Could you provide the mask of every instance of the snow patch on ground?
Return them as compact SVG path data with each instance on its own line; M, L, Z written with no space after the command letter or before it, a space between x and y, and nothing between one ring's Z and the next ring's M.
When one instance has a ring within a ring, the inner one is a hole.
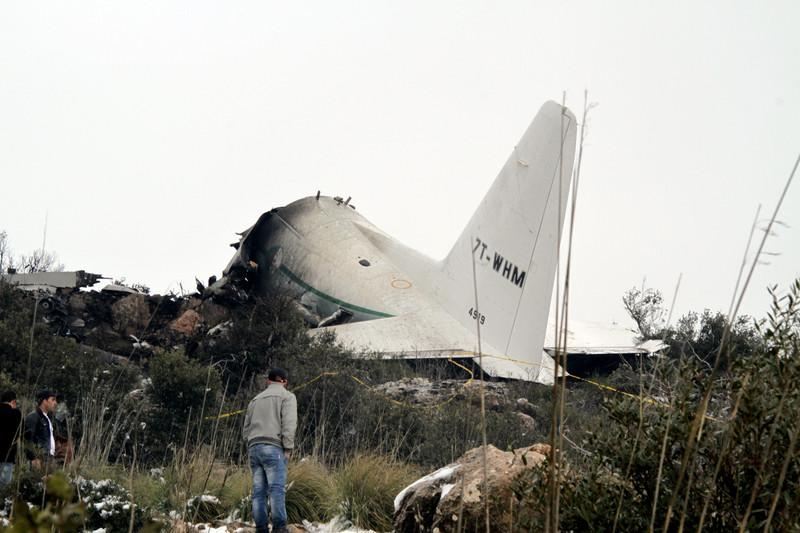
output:
M217 521L213 523L204 522L196 523L184 522L179 520L175 520L172 526L176 529L181 526L180 530L193 531L200 533L252 533L253 529L252 523L248 524L239 521L232 523ZM306 520L302 520L302 529L307 533L378 533L371 530L361 529L353 525L350 521L343 517L338 516L326 523L312 523Z
M302 524L307 533L376 533L371 530L360 529L352 525L352 523L343 517L337 516L327 523L311 523L305 520L303 520Z
M10 523L8 517L13 506L13 502L11 498L7 498L2 502L2 506L0 506L0 527L9 527Z
M223 526L215 527L205 524L198 524L194 526L196 530L205 533L228 533L229 531L228 527L224 525Z
M200 503L220 504L220 500L216 496L205 494L190 498L186 503L187 506L191 506Z

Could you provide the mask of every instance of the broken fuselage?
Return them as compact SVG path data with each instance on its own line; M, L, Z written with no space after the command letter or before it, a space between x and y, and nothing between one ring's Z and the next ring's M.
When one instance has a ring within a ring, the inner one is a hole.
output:
M256 292L264 294L271 289L285 290L299 302L308 321L315 326L325 326L390 317L412 312L433 303L427 293L431 288L421 281L427 271L435 270L434 261L394 241L357 212L354 207L338 198L312 195L263 214L252 228L244 233L237 252L225 270L224 277L241 279L244 272L254 283ZM385 254L401 250L417 265L409 272L387 259Z

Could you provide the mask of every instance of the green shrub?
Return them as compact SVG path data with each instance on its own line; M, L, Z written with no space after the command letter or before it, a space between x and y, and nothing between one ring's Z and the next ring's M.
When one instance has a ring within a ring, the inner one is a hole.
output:
M728 349L721 355L721 368L728 369L735 360L746 358L763 349L762 338L752 318L745 316L737 317L731 325L726 315L720 312L712 312L706 308L702 313L690 312L679 319L675 327L664 330L662 334L663 339L669 346L668 355L675 359L690 357L698 358L711 365L718 353L725 330L729 327Z
M216 405L217 396L221 388L219 374L213 366L207 366L189 358L180 350L163 353L153 358L150 363L150 373L151 385L149 392L156 405L174 413L178 417L188 415L190 409L197 411L204 405L209 409Z
M14 509L14 519L13 524L6 528L0 528L4 532L28 532L47 533L54 530L66 533L76 532L83 530L85 509L84 505L79 501L74 501L74 492L67 477L62 472L57 472L48 477L44 497L44 503L42 507L42 498L37 498L36 504L32 504L22 499L15 500Z
M202 430L208 431L211 426L202 425L208 417L216 414L221 390L220 377L216 367L204 365L187 357L181 350L160 354L152 359L150 365L150 377L151 383L147 390L148 397L151 403L143 415L147 430L142 432L142 460L149 462L155 461L162 463L177 449L187 444L193 446L201 442Z
M306 327L296 309L293 299L278 293L272 293L264 297L257 298L232 310L231 325L226 333L215 339L201 339L191 356L205 363L217 363L222 370L222 377L229 385L229 393L236 393L240 385L249 383L256 375L264 373L272 366L283 366L290 370L293 381L303 377L298 372L308 349L313 342L306 334Z
M570 456L561 485L560 528L564 530L599 530L640 531L653 529L731 531L738 529L792 531L800 528L800 393L800 280L796 281L786 297L776 297L758 342L746 344L757 349L751 353L722 355L722 372L710 373L707 364L695 357L675 362L665 362L661 370L644 375L644 381L668 401L668 406L612 395L603 404L607 423L596 427L580 444L583 453ZM516 483L519 528L541 530L541 511L547 503L547 471L526 472ZM691 438L704 395L710 389L711 395L702 430L696 438Z
M87 508L85 527L91 530L104 528L108 531L126 531L133 517L134 531L141 531L144 526L151 522L148 511L145 507L135 504L128 490L111 479L94 480L82 478L78 478L74 482L78 495Z

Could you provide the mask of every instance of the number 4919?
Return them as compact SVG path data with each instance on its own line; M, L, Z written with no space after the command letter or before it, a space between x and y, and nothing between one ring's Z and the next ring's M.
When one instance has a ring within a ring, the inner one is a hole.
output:
M484 314L479 313L477 309L471 308L470 308L468 312L469 316L473 319L475 320L479 320L480 325L484 325L485 323L486 318Z

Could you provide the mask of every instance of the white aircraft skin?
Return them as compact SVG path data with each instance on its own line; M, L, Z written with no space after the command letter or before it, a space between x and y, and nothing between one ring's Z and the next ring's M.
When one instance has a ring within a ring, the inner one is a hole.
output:
M343 344L387 357L425 358L430 357L475 358L489 375L552 383L555 364L543 349L556 268L557 253L572 173L577 124L571 111L554 102L547 102L539 111L446 258L437 262L396 241L369 222L344 200L319 195L305 198L263 214L254 226L245 232L221 280L209 289L226 285L241 269L257 270L258 288L281 287L291 292L306 311L323 319L315 333L332 330ZM453 205L448 209L463 209L467 206Z

